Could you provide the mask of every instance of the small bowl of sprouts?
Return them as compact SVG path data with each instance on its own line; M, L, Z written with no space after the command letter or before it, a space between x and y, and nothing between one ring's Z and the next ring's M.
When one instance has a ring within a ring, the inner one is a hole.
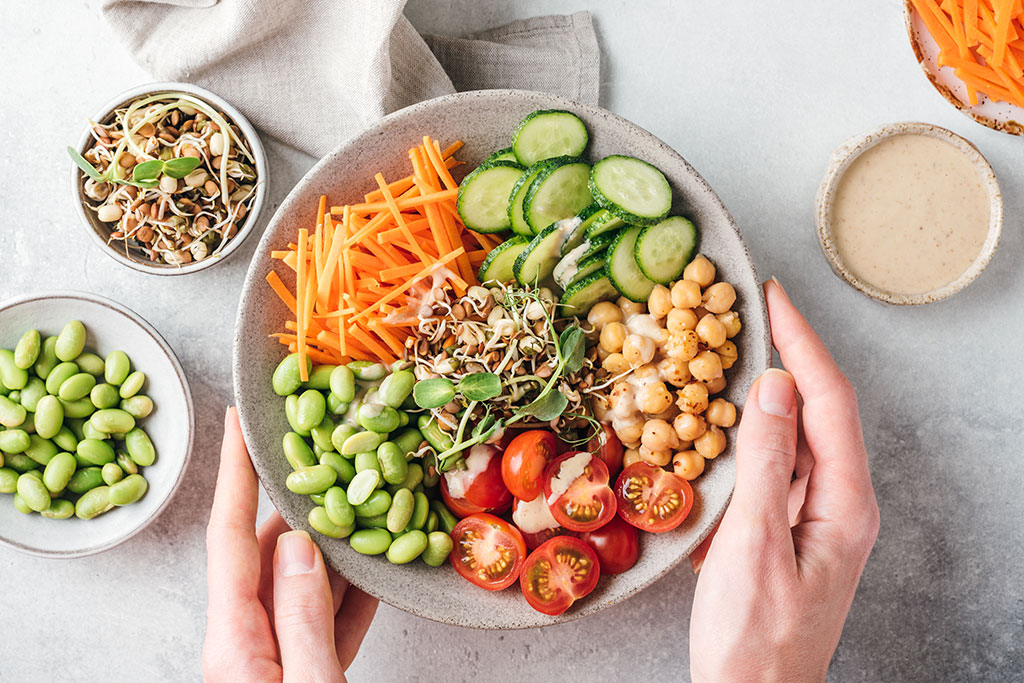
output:
M234 107L213 93L193 85L181 83L159 83L140 86L121 94L91 119L76 148L67 147L72 160L72 184L78 199L76 206L95 240L111 258L135 270L160 275L175 275L193 272L218 264L238 248L256 224L267 193L267 163L262 145L253 127Z

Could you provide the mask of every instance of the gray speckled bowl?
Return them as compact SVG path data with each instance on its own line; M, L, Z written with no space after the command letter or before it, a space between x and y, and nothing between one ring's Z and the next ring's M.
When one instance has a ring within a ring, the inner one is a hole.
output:
M458 138L467 144L456 156L469 163L458 170L465 174L494 150L508 146L513 128L527 114L536 109L557 108L577 112L591 132L589 155L593 160L614 153L634 154L663 170L675 190L675 210L690 217L701 230L700 249L716 263L723 278L735 284L744 327L737 340L741 359L730 372L726 398L741 405L752 381L771 363L769 332L759 280L737 226L712 189L687 162L663 142L641 128L605 110L580 105L562 98L534 92L497 90L462 93L431 100L394 113L337 149L310 170L281 206L257 248L242 291L234 344L234 380L242 427L256 469L273 502L291 527L311 531L306 518L312 505L308 497L291 494L283 484L290 469L281 452L281 437L288 429L281 400L271 389L270 376L283 355L281 346L268 335L279 330L288 312L265 283L265 273L274 266L269 253L293 240L299 227L313 224L318 196L327 194L332 204L356 201L375 186L372 176L380 170L387 179L409 175L407 151L428 134L445 145ZM675 531L659 535L642 534L640 562L620 576L603 578L594 592L560 617L549 617L528 607L517 585L496 593L477 589L458 576L448 564L436 570L419 563L395 567L380 557L364 557L352 550L346 541L317 537L329 564L363 590L400 609L445 623L482 628L508 629L540 626L575 619L620 602L658 579L686 557L713 528L728 504L735 480L734 448L730 446L695 483L697 500L687 520Z

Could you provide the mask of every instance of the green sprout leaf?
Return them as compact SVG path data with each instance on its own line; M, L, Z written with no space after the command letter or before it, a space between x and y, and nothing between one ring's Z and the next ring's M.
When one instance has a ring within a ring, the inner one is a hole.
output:
M544 422L556 419L561 415L568 405L568 400L565 395L558 391L553 391L542 395L519 411L521 413L532 416L538 420Z
M559 346L564 364L564 371L569 374L579 371L582 367L585 355L585 338L581 329L577 325L572 325L564 329L559 338Z
M180 157L163 162L163 170L164 174L172 178L179 179L183 178L192 172L201 164L201 159L194 157Z
M465 376L458 384L458 390L467 400L474 401L485 401L496 397L501 394L501 380L496 374L488 372L481 372Z
M414 385L413 397L417 406L426 409L438 408L450 402L455 397L455 388L451 380L444 378L433 378L419 381Z
M153 159L136 165L133 169L132 180L136 182L147 182L157 180L164 168L164 162L159 159Z
M92 164L88 161L76 150L72 147L68 145L67 151L74 163L89 177L98 182L107 181Z

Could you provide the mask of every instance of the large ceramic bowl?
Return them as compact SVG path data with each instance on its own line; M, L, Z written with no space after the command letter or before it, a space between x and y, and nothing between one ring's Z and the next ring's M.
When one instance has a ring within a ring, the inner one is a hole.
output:
M409 175L407 150L418 144L426 133L445 144L458 139L466 143L457 156L468 163L458 170L465 174L494 150L509 146L511 132L524 116L537 109L558 108L576 112L590 128L590 159L616 153L639 156L663 170L674 189L674 210L691 218L701 231L700 250L714 260L723 278L736 285L743 330L737 338L740 360L730 371L726 398L741 405L752 381L771 363L768 328L759 280L737 226L713 190L681 156L647 131L605 110L579 105L563 98L532 92L497 90L448 95L396 112L335 150L310 170L281 206L257 248L242 291L234 345L234 381L241 422L255 467L274 504L292 527L312 532L306 519L312 504L308 497L290 494L284 483L290 468L281 451L281 437L288 429L281 399L271 389L270 376L283 355L281 346L268 335L279 330L289 314L264 281L273 264L269 253L294 240L299 228L313 225L318 197L325 193L333 204L357 201L374 186L373 175L380 171L389 179ZM361 589L400 609L431 619L464 626L507 629L539 626L584 616L621 601L655 581L684 559L714 527L729 501L735 478L735 456L731 445L695 483L697 501L688 519L675 531L659 535L643 534L640 562L623 575L603 578L594 592L560 617L550 617L530 609L516 585L498 593L477 589L459 577L449 565L434 570L419 562L403 566L390 565L384 558L359 556L345 541L316 536L329 564Z
M26 330L36 328L45 336L57 334L68 321L77 319L84 323L87 333L86 349L103 356L118 348L131 357L133 368L146 372L147 379L142 392L153 399L155 410L139 423L150 436L157 453L156 463L142 470L150 488L138 503L112 510L91 520L49 520L37 514L25 515L15 510L12 495L0 495L0 543L33 555L57 558L70 558L90 555L112 548L140 532L155 519L170 501L183 476L192 447L195 417L191 394L183 370L172 349L153 327L134 312L111 300L91 294L72 292L53 292L16 298L0 305L0 348L12 349Z

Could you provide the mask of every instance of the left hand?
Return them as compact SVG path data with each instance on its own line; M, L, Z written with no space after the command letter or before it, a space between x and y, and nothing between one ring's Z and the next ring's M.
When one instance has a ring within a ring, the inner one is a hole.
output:
M345 680L344 672L354 658L376 611L377 601L351 585L325 566L321 553L305 531L291 531L276 512L256 531L258 484L241 433L236 410L229 407L225 419L225 430L214 502L207 531L208 589L207 631L203 649L204 679L214 681Z

